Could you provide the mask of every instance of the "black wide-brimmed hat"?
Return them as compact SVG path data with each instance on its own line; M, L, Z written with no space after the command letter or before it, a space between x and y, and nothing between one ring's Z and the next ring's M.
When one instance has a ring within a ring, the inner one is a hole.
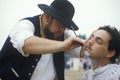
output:
M41 10L54 18L58 21L63 25L69 29L73 30L74 27L74 30L78 30L79 29L76 24L72 21L72 19L74 15L74 13L75 11L73 6L69 1L65 0L54 0L51 4L50 6L49 6L45 4L38 4L38 6Z

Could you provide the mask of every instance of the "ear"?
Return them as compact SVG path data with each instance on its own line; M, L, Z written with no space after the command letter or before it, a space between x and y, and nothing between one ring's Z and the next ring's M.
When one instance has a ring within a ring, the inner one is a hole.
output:
M50 17L52 16L47 15L49 14L44 13L45 18L45 22L48 23L49 23L49 20L50 22L52 18Z
M107 55L108 59L109 58L113 57L116 53L115 50L113 50L109 51L109 53Z

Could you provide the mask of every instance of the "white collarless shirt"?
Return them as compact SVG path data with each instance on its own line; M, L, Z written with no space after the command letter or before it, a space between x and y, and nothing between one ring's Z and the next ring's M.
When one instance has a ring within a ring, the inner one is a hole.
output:
M98 68L94 70L92 69L88 70L83 76L83 80L120 80L120 65L114 64L109 64L103 67Z

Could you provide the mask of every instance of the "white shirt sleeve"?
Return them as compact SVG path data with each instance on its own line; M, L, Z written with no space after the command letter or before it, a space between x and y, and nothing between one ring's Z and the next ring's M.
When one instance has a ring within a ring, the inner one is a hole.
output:
M16 48L23 56L27 56L29 55L25 55L23 49L22 48L24 45L25 40L29 37L33 35L34 35L34 30L35 32L34 25L32 24L33 23L28 20L22 20L20 21L19 21L11 31L9 34L10 40L14 48Z
M80 58L80 53L81 47L79 47L70 51L66 51L65 53L66 53L73 57L77 57ZM64 39L66 39L70 37L71 36L75 36L74 32L71 30L65 30Z

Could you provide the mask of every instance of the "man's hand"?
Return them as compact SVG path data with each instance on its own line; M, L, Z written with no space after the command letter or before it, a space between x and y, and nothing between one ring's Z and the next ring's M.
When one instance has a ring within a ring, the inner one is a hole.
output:
M72 50L81 46L84 46L84 41L82 40L78 37L71 37L67 39L63 42L64 44L64 46L63 46L66 52L67 49L68 50Z

